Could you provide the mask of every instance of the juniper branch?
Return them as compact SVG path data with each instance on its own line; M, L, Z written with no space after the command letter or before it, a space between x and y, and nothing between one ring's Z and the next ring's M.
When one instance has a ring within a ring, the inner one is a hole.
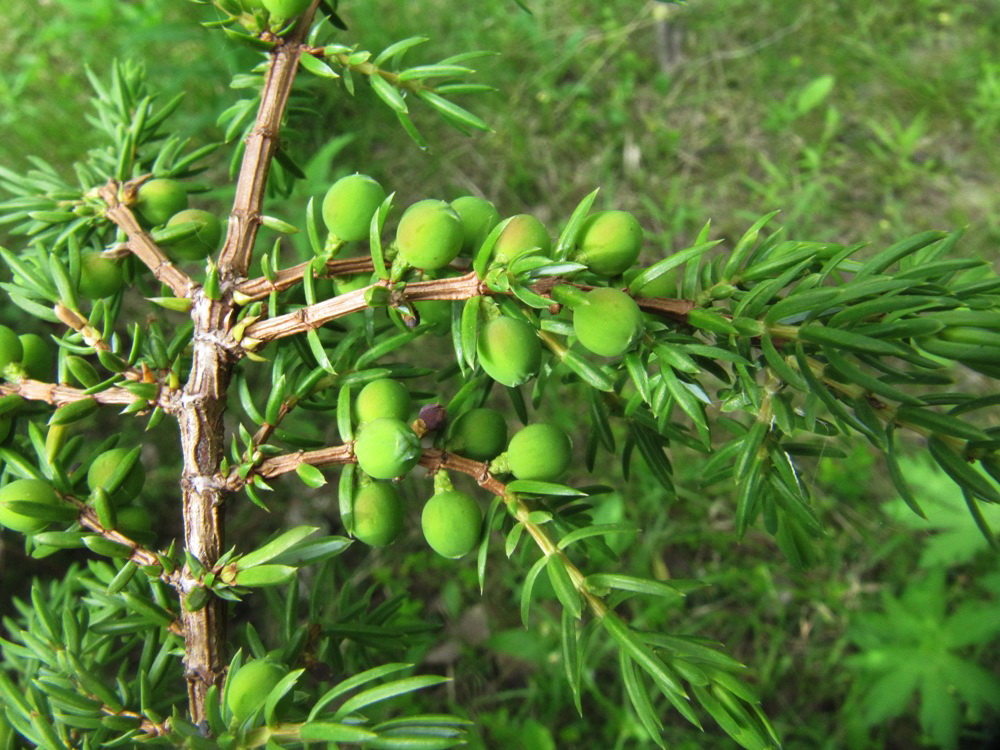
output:
M117 181L111 180L99 190L99 194L108 206L104 214L126 233L128 240L128 248L152 273L157 280L165 284L179 297L189 297L198 285L185 273L176 267L141 226L129 207L129 203L134 202L136 193L144 178L120 185Z

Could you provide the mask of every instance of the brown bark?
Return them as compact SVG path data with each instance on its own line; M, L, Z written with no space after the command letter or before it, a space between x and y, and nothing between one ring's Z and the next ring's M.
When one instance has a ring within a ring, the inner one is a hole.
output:
M151 271L156 279L170 287L177 297L187 297L196 285L188 275L174 266L167 256L155 243L150 235L144 231L127 205L119 201L119 184L112 179L98 192L107 205L106 216L126 232L128 239L128 247ZM137 181L126 185L126 192L130 195L134 194Z
M57 407L91 398L99 404L112 404L127 405L133 402L137 397L123 388L113 387L97 393L89 394L80 389L65 385L48 383L29 379L24 379L15 384L13 383L0 384L0 396L16 394L27 400L44 402Z
M239 284L237 291L243 298L244 303L266 298L271 292L286 290L300 283L304 274L310 266L310 262L304 262L288 268L277 271L273 282L263 277L245 281ZM329 261L326 265L326 272L327 276L350 275L360 273L371 273L373 266L371 258L359 258L337 259Z
M191 314L194 325L194 354L190 377L183 391L177 413L180 428L184 469L182 478L185 548L207 568L214 566L224 546L223 512L226 486L217 480L225 444L223 417L227 407L227 391L238 355L227 343L237 310L233 298L235 284L244 276L251 258L259 224L268 172L278 145L279 131L298 66L303 41L318 3L314 1L292 33L275 48L265 81L256 123L247 141L226 239L218 260L223 300L211 300L195 289ZM195 612L184 611L185 661L191 719L198 724L206 719L206 694L212 685L222 685L226 661L226 602L212 596L205 607ZM198 583L186 568L181 585L188 591Z
M267 342L316 329L334 320L366 308L365 295L366 288L321 301L287 314L260 321L248 327L245 332L246 337L257 342ZM407 283L402 291L394 292L393 304L409 301L445 300L450 301L466 300L476 296L494 294L473 270L461 276L449 278ZM685 323L688 314L695 305L690 300L657 298L636 298L640 309ZM543 296L549 296L552 287L559 283L571 283L561 279L548 279L535 285L534 290ZM572 284L585 291L595 288L587 285ZM385 285L389 282L380 282L372 286ZM253 287L259 292L259 284Z
M221 338L229 328L232 316L232 306L201 297L196 299L192 312L195 326L193 361L190 379L183 390L177 415L180 429L184 469L181 481L186 550L209 570L222 553L224 541L222 518L223 489L215 479L224 453L224 416L227 390L235 360L220 344ZM212 596L205 607L194 612L183 611L185 638L185 667L192 720L197 723L205 719L205 702L208 689L213 685L221 685L226 662L226 623L225 602ZM185 567L180 586L186 593L198 584L192 571Z
M278 135L303 50L302 41L311 23L316 4L304 14L296 28L272 54L271 64L265 81L255 125L247 139L225 243L219 258L220 273L223 279L235 279L245 275L251 258L260 220L265 187L272 160L279 145Z

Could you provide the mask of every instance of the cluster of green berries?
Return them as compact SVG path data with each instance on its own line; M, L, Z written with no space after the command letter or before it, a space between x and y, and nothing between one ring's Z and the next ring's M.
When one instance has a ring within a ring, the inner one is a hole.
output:
M473 255L502 220L491 202L474 196L463 196L449 203L432 199L418 201L404 211L397 227L394 246L401 259L409 266L431 274L447 268L460 255ZM572 322L577 339L583 347L602 357L618 357L625 353L642 334L645 325L638 305L630 295L616 288L599 286L584 294L574 295ZM599 212L587 218L582 224L571 259L586 266L591 273L605 279L617 278L632 270L641 250L644 230L629 212L614 210ZM478 335L477 356L486 374L507 387L520 386L536 376L542 361L542 347L533 327L523 319L503 316L489 320ZM340 179L327 191L323 203L323 217L332 239L343 243L368 238L375 215L387 196L380 183L367 175L357 174ZM491 259L494 266L503 266L526 254L548 256L553 244L546 227L533 215L519 214L506 220L493 246ZM431 316L443 333L450 323L450 304L441 302L416 304L422 320Z
M0 324L0 376L6 374L38 380L46 380L54 366L52 350L41 336L31 333L18 335L8 326Z
M411 396L404 385L392 379L379 379L366 385L355 400L355 413L360 427L353 449L360 468L375 481L364 484L356 492L353 499L352 532L360 541L375 547L387 546L398 538L405 526L405 506L394 484L388 481L405 475L418 463L422 452L420 440L413 428L405 421L411 408ZM520 479L550 481L558 479L571 465L572 447L569 436L558 427L546 423L530 424L519 431L508 441L508 427L502 413L482 406L462 413L449 425L444 444L447 450L474 460L489 462L505 454L506 458L496 462L494 468ZM471 552L479 542L482 532L482 513L477 501L467 493L449 488L437 492L425 503L421 516L421 529L429 546L444 557L459 558Z
M217 249L222 237L222 227L218 217L205 210L190 208L188 193L182 182L167 178L156 178L143 183L137 192L135 207L140 221L148 227L164 226L168 229L184 227L193 231L167 244L167 252L177 260L193 261L202 260Z
M360 427L354 446L355 455L362 470L376 481L362 485L353 496L352 533L361 541L375 547L385 546L396 540L404 530L405 507L394 484L388 481L408 473L418 462L422 452L420 440L413 428L405 421L410 411L411 397L405 386L391 379L380 379L367 384L360 392L355 403L355 411ZM425 539L434 550L446 557L456 558L467 554L477 543L481 534L482 516L478 504L471 496L457 491L437 492L424 506L421 523Z
M188 192L181 181L167 178L155 178L143 183L137 191L133 208L140 223L146 229L160 228L168 236L160 242L171 259L178 261L200 261L219 248L222 237L222 226L216 215L201 209L189 208ZM125 282L124 266L120 260L107 257L100 251L90 250L81 254L79 290L83 297L96 300L112 296L121 290Z
M129 504L140 494L145 482L145 470L137 457L125 474L121 475L120 468L130 457L131 449L113 448L100 453L91 461L86 474L86 484L93 502L110 502L115 520L115 528L142 543L154 537L151 517L144 509ZM70 506L55 491L49 483L41 479L16 479L0 488L0 525L26 534L40 533L48 528L52 514L48 509L65 509ZM102 497L98 496L98 490L103 491Z

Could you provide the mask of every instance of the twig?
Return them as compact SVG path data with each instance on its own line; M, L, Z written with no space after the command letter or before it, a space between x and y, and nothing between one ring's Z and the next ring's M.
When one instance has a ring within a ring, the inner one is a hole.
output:
M102 338L101 333L91 326L87 320L77 312L58 302L53 309L56 317L68 327L80 334L88 346L100 351L114 354L109 344ZM129 367L120 373L129 380L140 382L153 382L148 380L148 370L144 367L142 371L134 367Z
M120 201L119 192L121 187L126 196L133 195L136 189L135 183L127 183L122 187L116 180L111 180L99 190L99 194L108 206L105 215L124 231L128 239L128 248L142 263L148 267L158 281L165 284L179 297L189 297L197 285L188 275L176 267L139 224L128 205Z
M302 41L311 23L318 0L314 0L312 6L300 19L294 30L273 53L262 93L255 124L248 137L239 175L225 243L219 258L220 277L227 282L244 276L249 265L260 221L265 187L273 157L278 148L280 127L304 48Z
M0 384L0 395L5 396L15 394L27 400L44 402L56 407L88 399L92 399L101 404L130 404L138 398L126 389L118 387L112 387L96 393L89 394L83 390L69 386L27 379L23 379L17 383L10 383Z
M594 615L601 619L610 609L601 598L590 592L585 583L586 577L551 539L543 528L528 519L532 509L515 494L508 492L506 485L489 472L488 464L461 457L455 454L437 450L426 450L418 463L432 472L442 470L462 473L475 479L480 486L505 501L509 513L522 523L546 557L557 556L577 590L588 604Z
M85 527L98 534L108 540L126 547L131 550L128 560L139 566L146 567L150 566L163 567L159 557L153 552L116 530L103 527L93 509L74 499L80 510L79 522ZM168 573L164 570L159 576L160 580L181 592L180 574L178 569ZM183 635L179 622L176 627L171 625L171 631L179 635Z
M252 472L266 479L271 478L295 471L299 465L304 464L320 467L345 464L354 462L353 442L311 451L302 451L278 456L265 460ZM246 484L247 480L241 479L234 469L224 480L228 491L236 491Z
M365 297L367 287L301 308L297 311L258 322L248 327L245 332L246 337L256 342L266 342L319 328L331 321L366 308ZM411 302L437 300L449 301L465 300L477 296L495 294L473 271L458 277L407 283L403 289L394 292L390 304L398 304L405 301ZM640 308L683 322L694 305L692 301L673 299L640 299L636 300ZM550 296L551 288L564 281L560 279L548 279L535 285L534 290L542 296ZM585 285L574 285L585 291L595 287ZM385 286L388 282L380 281L370 286Z
M488 464L436 449L425 449L418 463L432 473L443 470L461 473L471 477L484 489L504 500L512 516L522 523L537 545L547 557L557 556L577 590L587 603L594 615L601 619L610 609L604 601L589 590L585 581L586 577L547 534L543 528L528 519L531 510L526 503L514 494L508 492L506 485L490 472ZM254 471L265 480L295 471L300 464L307 464L318 467L348 464L356 461L352 442L312 451L301 451L267 459ZM228 487L234 491L247 483L233 471L226 479Z
M235 292L239 297L239 301L244 304L265 298L271 293L277 291L284 291L300 282L310 263L304 262L292 267L278 271L273 282L263 277L245 281L237 285ZM326 265L326 272L327 276L351 275L361 273L371 273L373 269L371 258L351 258L330 260Z
M176 412L180 429L183 466L182 485L186 551L210 569L222 554L224 539L222 508L225 488L215 481L225 452L224 441L227 392L237 357L224 341L235 320L234 283L246 275L258 229L266 184L271 162L277 149L279 129L296 74L304 37L309 30L319 0L314 0L286 39L272 52L255 124L248 138L240 170L227 235L218 263L222 299L209 299L197 290L192 295L191 319L194 325L192 369ZM221 686L225 674L227 617L225 602L213 595L202 609L182 612L185 638L185 664L191 720L197 724L206 720L208 691L213 686ZM187 590L199 583L194 573L186 565L182 572L182 586Z

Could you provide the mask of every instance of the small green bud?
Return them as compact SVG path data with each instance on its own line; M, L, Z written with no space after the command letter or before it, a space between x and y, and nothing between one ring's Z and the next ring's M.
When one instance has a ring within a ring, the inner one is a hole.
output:
M389 545L399 537L404 527L405 508L395 487L387 482L375 482L359 489L355 495L353 506L353 533L355 537L369 546L382 547Z
M12 530L28 534L36 533L44 530L50 522L44 519L17 512L7 506L12 502L28 502L40 505L58 506L62 504L52 487L45 482L34 479L18 479L0 488L0 524Z
M187 192L183 184L176 180L167 178L151 179L141 185L137 192L135 206L140 218L149 226L158 226L164 224L174 215L182 211L188 207L188 197Z
M475 196L463 196L451 202L452 207L460 217L463 228L463 240L462 251L468 254L472 254L482 245L489 233L500 221L499 213L491 202Z
M519 214L510 219L497 239L493 252L494 262L500 265L506 265L518 255L534 248L538 254L545 255L549 254L551 250L551 239L545 226L534 216L527 214Z
M405 421L409 414L411 406L411 397L405 385L395 380L384 378L367 383L358 394L355 406L355 410L360 423L365 423L381 418L390 418Z
M619 290L610 288L597 288L586 293L584 302L573 308L573 324L576 335L582 345L596 354L608 357L616 357L628 350L643 331L643 320L641 312L635 301L627 294Z
M267 696L285 675L285 670L277 664L261 660L247 662L230 678L227 693L227 705L237 720L242 721L255 712L264 702Z
M633 265L639 256L643 239L643 230L632 214L624 211L604 211L591 216L584 222L577 240L578 248L573 258L588 267L593 273L606 277L612 277L623 273Z

